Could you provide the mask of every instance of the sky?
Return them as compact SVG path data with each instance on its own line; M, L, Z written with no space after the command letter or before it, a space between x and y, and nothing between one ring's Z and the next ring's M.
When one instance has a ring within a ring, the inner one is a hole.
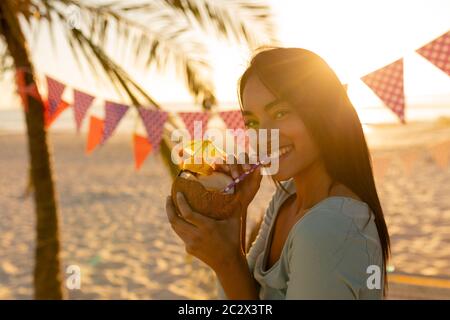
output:
M349 95L357 109L363 109L369 107L382 107L382 103L358 78L401 57L405 58L405 90L407 104L441 104L450 108L450 78L414 51L450 29L450 0L323 0L308 1L300 0L268 0L272 7L279 38L283 46L300 47L314 51L323 57L336 72L342 81L349 84ZM81 72L71 57L68 47L59 41L55 52L50 43L48 33L42 31L38 39L31 47L32 53L39 75L47 74L69 85L95 95L101 99L121 100L112 89L99 83L87 72ZM222 42L210 41L209 46L211 61L214 71L214 79L220 108L236 108L236 90L237 80L244 70L248 62L249 54L247 50ZM173 106L175 102L181 102L193 111L196 107L187 105L192 99L181 81L170 71L164 74L155 71L145 72L134 67L132 63L127 63L127 68L133 76L163 107L167 104ZM1 96L0 108L17 108L18 100L13 94L12 79L9 74L0 83Z

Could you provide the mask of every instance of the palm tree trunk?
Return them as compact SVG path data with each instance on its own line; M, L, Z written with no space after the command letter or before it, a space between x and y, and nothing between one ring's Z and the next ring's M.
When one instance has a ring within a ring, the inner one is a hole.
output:
M63 293L61 283L61 274L59 254L60 248L58 226L58 214L50 157L44 125L44 107L41 99L37 100L27 95L28 110L25 114L28 142L29 157L32 183L34 187L34 195L37 231L37 239L35 253L34 280L34 299L63 299ZM28 70L25 74L25 83L29 85L35 83L33 75L33 67L30 60L24 36L20 26L18 18L8 5L8 1L0 1L0 31L5 39L9 53L13 59L16 69Z

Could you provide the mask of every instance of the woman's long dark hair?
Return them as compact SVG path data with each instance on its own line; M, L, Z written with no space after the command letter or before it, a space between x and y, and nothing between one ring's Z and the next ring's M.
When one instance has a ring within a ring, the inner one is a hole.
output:
M250 75L256 75L263 84L277 97L287 102L296 109L318 147L328 173L333 180L343 184L354 192L363 201L368 204L375 216L375 221L382 248L385 295L387 286L386 268L390 253L390 240L382 209L375 185L370 155L359 118L342 84L334 72L322 58L310 51L299 48L265 48L253 57L249 66L240 79L239 84L239 96L241 107L243 90Z

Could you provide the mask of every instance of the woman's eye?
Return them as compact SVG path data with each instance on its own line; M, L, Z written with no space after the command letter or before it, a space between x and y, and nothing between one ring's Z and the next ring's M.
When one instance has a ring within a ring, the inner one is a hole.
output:
M279 111L275 113L275 119L280 119L282 118L287 114L289 113L286 111Z
M245 126L248 128L256 128L258 124L257 121L250 120L245 122Z

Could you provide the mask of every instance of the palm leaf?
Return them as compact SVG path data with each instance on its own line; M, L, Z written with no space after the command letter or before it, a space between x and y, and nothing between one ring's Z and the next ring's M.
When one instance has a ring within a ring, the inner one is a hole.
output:
M140 62L142 67L148 70L153 64L163 72L169 67L174 67L178 74L183 76L187 86L196 102L201 102L206 98L214 97L214 91L211 74L211 67L205 57L208 52L205 44L201 36L192 30L191 26L183 15L176 11L165 8L157 1L150 2L145 12L131 12L127 10L125 2L111 2L96 6L73 0L61 0L66 6L75 5L80 8L83 19L83 24L80 29L89 35L89 39L98 46L104 48L107 42L109 32L117 34L118 41L127 41L130 46L122 46L118 49L124 56L124 50L131 46L137 62ZM64 16L64 11L59 10L60 15ZM48 4L55 1L47 0Z
M263 1L257 0L229 0L225 1L207 0L198 1L168 0L161 0L171 7L183 13L192 23L196 22L199 26L209 33L214 32L219 37L224 36L231 40L237 41L253 49L265 44L274 44L278 42L277 40L275 27L271 17L272 15L270 6Z

